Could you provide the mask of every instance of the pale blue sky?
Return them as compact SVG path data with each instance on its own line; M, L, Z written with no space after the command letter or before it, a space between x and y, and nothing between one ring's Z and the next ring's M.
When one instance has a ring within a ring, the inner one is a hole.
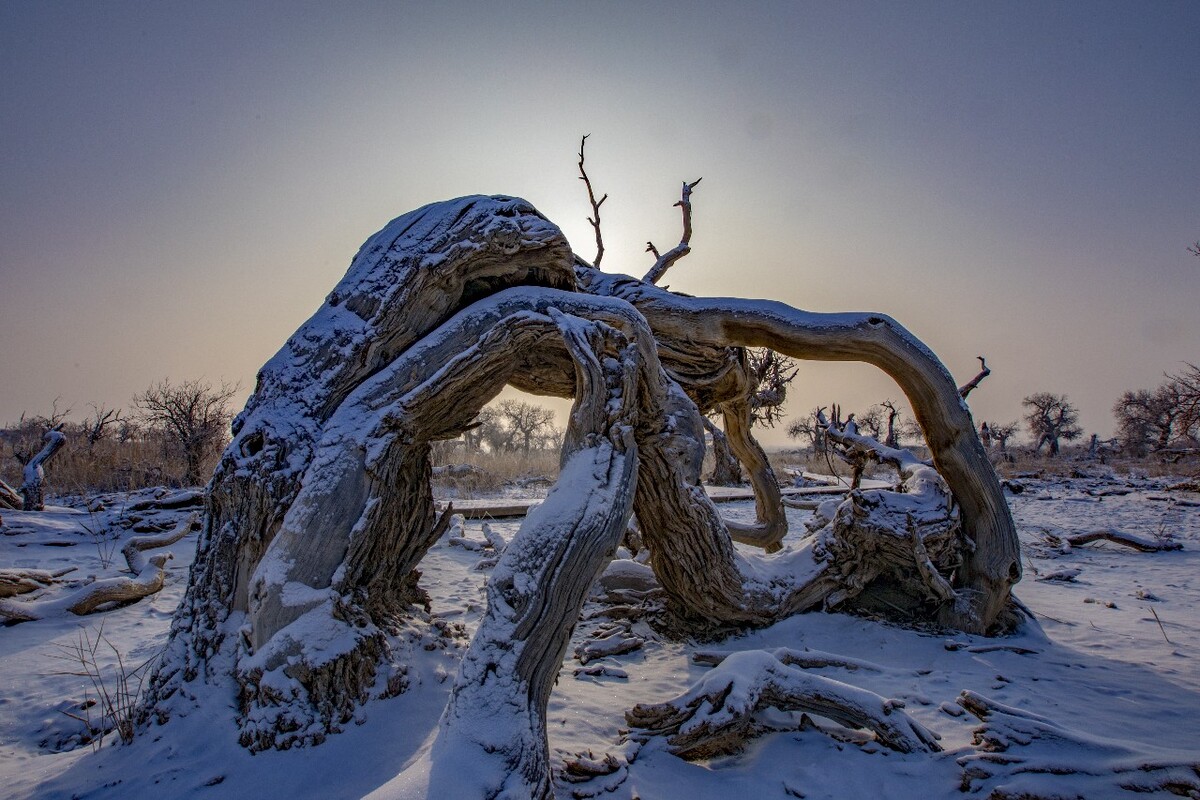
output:
M37 3L5 1L0 11L0 422L47 410L55 396L82 413L90 402L118 406L160 377L239 380L248 392L256 370L321 302L364 239L394 216L434 200L475 192L521 194L559 224L585 258L593 248L574 156L580 134L589 133L589 166L598 189L611 195L604 208L607 269L642 274L646 239L666 246L678 238L678 182L705 177L695 196L694 254L675 266L666 283L686 293L773 297L810 310L877 310L893 315L924 339L963 381L975 373L975 354L986 354L995 374L971 397L976 419L1015 420L1024 394L1065 391L1080 407L1088 431L1111 432L1110 406L1124 389L1151 387L1185 360L1200 362L1200 261L1185 251L1200 233L1200 7L1194 3L676 3L595 3L576 8L547 3ZM846 365L806 366L796 389L795 411L834 401L860 408L900 392L871 369Z

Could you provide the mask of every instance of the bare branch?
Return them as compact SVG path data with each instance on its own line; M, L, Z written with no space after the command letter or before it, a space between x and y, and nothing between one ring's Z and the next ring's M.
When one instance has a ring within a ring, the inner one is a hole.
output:
M991 374L991 370L987 366L984 356L976 356L981 363L981 369L979 373L966 384L959 388L959 394L965 400L971 391L977 387L984 378Z
M681 200L673 204L682 209L683 225L683 233L679 244L661 256L652 242L648 242L646 251L655 255L656 259L655 263L642 279L649 283L656 284L674 263L690 252L690 240L692 233L691 206L690 198L693 189L702 181L699 177L696 181L689 183L685 181L682 186Z
M587 190L589 202L592 210L592 216L588 217L588 221L593 227L595 234L597 251L592 266L599 269L604 252L604 246L602 238L600 219L600 207L608 198L607 194L603 195L599 201L596 200L592 185L585 169L584 147L586 140L590 134L585 134L581 139L578 166L580 173L580 180L584 181Z

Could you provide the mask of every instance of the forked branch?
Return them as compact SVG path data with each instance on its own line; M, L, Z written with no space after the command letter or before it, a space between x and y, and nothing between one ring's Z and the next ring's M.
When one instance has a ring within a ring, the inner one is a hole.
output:
M660 254L652 242L647 242L646 252L652 253L656 259L655 263L642 279L646 282L656 284L674 263L690 252L690 240L692 233L692 211L690 198L692 191L700 182L702 177L693 182L683 182L680 200L673 205L682 209L683 231L680 243L664 254Z

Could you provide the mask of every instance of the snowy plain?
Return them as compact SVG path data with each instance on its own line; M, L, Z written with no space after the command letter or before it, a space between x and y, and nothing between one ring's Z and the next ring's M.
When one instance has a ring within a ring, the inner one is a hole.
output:
M1185 782L1200 754L1200 495L1166 490L1175 479L1098 473L1092 478L1025 480L1025 491L1009 498L1022 540L1025 575L1016 592L1036 620L1012 636L994 640L935 630L916 630L842 613L810 613L717 642L672 641L639 620L631 630L646 643L634 652L587 662L598 674L585 673L573 652L602 623L586 619L576 628L547 715L552 761L590 753L594 761L612 753L616 771L589 781L555 780L556 797L661 798L788 798L1131 797L1134 786L1162 796L1188 796ZM173 611L182 596L195 547L195 533L172 545L164 591L128 606L84 618L67 615L0 628L0 795L15 798L346 798L403 796L405 768L420 764L431 743L460 658L483 612L488 552L439 541L421 563L421 584L431 596L430 617L416 619L396 659L406 664L408 689L397 697L368 701L353 724L319 746L252 755L238 745L230 695L160 725L139 729L131 744L118 744L115 734L84 744L81 702L96 693L66 655L85 633L92 642L101 631L129 667L150 660L163 647ZM761 712L762 733L741 752L692 763L673 756L661 738L629 742L623 713L634 705L676 698L712 668L692 661L698 650L734 651L778 647L819 650L870 663L856 671L833 666L815 671L898 701L912 717L941 736L941 754L902 754L880 746L870 736L792 712ZM88 512L84 501L59 498L44 512L2 512L0 567L77 568L67 579L119 574L126 509L149 492L104 496L104 510ZM972 740L981 723L955 702L964 690L1040 717L1024 719L1039 735L996 760ZM1148 538L1170 536L1181 549L1144 554L1105 542L1068 549L1047 538L1111 527ZM809 512L790 509L788 545L800 540ZM160 510L140 522L167 528L188 512ZM751 501L720 506L730 519L752 519ZM511 541L521 520L489 521L494 533ZM113 648L96 651L109 682L115 680ZM483 543L482 523L469 519L458 535ZM1142 766L1181 764L1160 774Z

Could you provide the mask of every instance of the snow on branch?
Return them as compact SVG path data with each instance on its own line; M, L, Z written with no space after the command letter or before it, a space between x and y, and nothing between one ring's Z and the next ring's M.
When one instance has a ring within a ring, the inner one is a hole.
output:
M1200 758L1193 752L1163 750L1105 738L1064 726L1034 712L1000 703L971 691L963 691L956 702L983 723L973 731L974 752L956 759L963 772L962 790L979 796L1032 797L1111 797L1167 791L1172 795L1195 796L1200 792Z

